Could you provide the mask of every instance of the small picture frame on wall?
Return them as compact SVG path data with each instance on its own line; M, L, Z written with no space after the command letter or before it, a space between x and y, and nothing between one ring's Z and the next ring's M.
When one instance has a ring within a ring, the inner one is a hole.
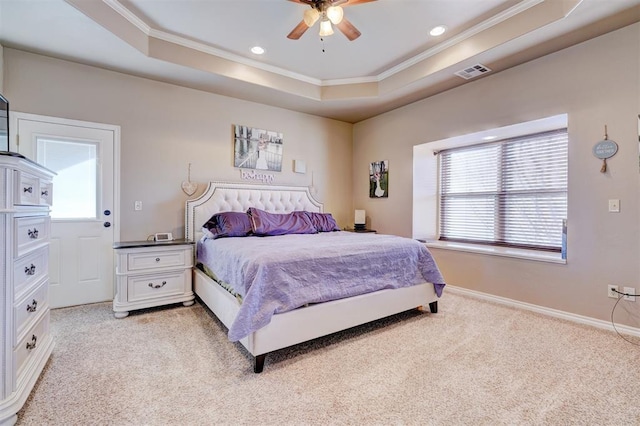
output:
M388 177L389 167L388 160L383 160L370 163L369 177L370 181L369 198L388 198L389 179Z
M249 169L276 171L280 172L282 170L283 148L283 134L279 132L260 129L242 125L233 125L234 139L234 167Z

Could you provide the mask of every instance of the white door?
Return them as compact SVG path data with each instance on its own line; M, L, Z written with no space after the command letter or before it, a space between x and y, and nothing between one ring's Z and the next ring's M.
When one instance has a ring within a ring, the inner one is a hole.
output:
M53 183L53 205L51 211L51 239L49 264L50 278L50 303L53 308L113 300L113 243L119 232L117 208L114 204L114 194L116 174L115 162L119 136L119 127L15 113L14 120L18 144L18 152L57 173Z

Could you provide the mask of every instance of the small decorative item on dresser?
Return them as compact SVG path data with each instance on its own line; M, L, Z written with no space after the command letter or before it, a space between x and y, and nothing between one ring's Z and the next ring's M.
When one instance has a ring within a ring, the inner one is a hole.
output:
M116 293L113 303L114 316L119 319L128 316L128 311L182 302L185 307L194 304L194 296L192 288L193 242L186 240L173 240L164 242L148 241L119 242L114 244L116 259Z

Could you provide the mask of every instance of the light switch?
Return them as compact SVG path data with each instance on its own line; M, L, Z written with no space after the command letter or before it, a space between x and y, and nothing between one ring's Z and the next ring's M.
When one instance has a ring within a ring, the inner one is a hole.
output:
M609 202L609 212L620 212L620 200L618 199L610 199Z

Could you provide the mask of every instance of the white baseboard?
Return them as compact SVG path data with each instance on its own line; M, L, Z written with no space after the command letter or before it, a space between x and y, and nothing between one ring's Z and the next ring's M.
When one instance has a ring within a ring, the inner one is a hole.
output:
M562 311L502 297L451 285L447 285L444 291L449 291L488 301L526 310L554 317L607 330L614 332L616 330L621 333L633 336L640 337L640 329L620 324L616 324L614 328L611 322Z

